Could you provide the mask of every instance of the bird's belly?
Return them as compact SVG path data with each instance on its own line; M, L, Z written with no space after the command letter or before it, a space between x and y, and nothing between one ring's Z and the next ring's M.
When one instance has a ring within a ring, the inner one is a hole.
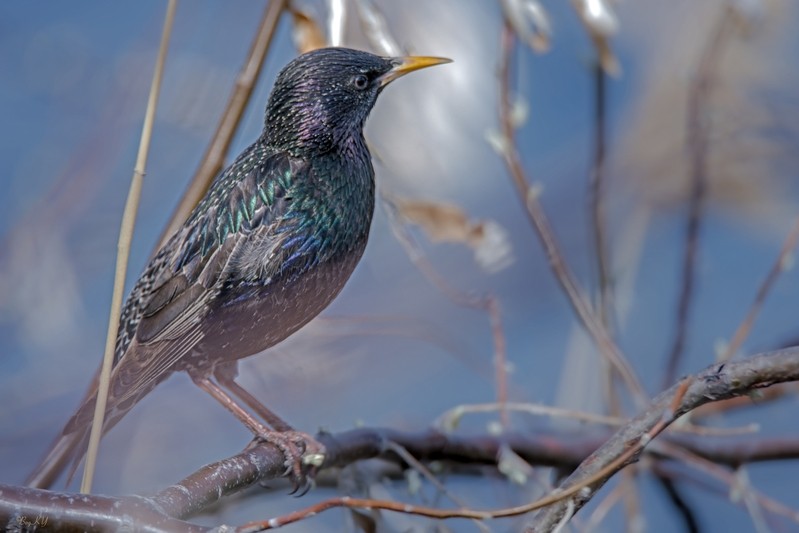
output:
M208 371L216 364L240 359L267 349L288 337L324 310L340 292L357 264L362 251L355 254L321 263L299 274L274 280L266 285L248 284L226 289L217 301L226 302L218 306L212 306L204 321L206 325L202 341L185 361L185 368Z

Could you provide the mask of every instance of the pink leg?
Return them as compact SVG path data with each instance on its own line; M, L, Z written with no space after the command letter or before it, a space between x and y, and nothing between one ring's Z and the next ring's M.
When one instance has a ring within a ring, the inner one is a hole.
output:
M247 427L251 430L256 437L276 446L284 455L288 472L293 474L296 492L300 485L304 485L306 478L303 468L305 455L310 459L317 459L324 454L324 446L320 444L308 434L292 430L284 431L273 431L260 422L244 409L219 386L206 376L191 375L192 379L197 386L204 390L217 400Z
M272 429L282 432L294 430L292 426L287 423L265 406L235 381L238 374L237 369L237 362L234 363L217 366L215 370L214 375L220 386L226 389L230 392L245 404L268 424Z

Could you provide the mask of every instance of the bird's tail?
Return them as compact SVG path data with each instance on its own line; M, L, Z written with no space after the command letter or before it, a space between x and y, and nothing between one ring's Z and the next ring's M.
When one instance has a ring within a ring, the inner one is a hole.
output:
M99 370L78 409L52 444L44 458L26 480L26 485L32 488L49 489L66 469L70 468L67 484L68 484L85 454L92 425L96 401L99 376ZM135 404L139 399L152 389L154 385L121 404L114 398L109 398L103 425L103 435L113 428Z
M67 433L62 432L55 440L51 446L46 456L29 476L26 481L26 485L33 488L49 489L64 471L71 466L73 472L84 455L89 433L90 426L85 426L80 429Z
M71 466L68 481L84 457L93 420L99 381L99 368L86 393L80 406L50 447L45 457L27 479L26 484L33 488L49 489L66 469ZM134 394L115 395L116 373L111 376L111 390L106 407L105 418L103 425L103 435L113 428L137 402L172 372L162 372L158 377L139 387Z
M25 484L32 488L49 489L66 469L70 468L69 480L71 478L85 453L92 424L83 421L92 419L84 415L90 408L93 413L99 379L99 369L98 369L83 398L78 409L51 445L45 457L28 477ZM105 422L106 429L110 429L109 423Z

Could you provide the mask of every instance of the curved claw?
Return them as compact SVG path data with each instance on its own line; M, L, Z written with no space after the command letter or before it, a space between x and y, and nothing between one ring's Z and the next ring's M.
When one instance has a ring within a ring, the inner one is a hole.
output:
M299 496L298 492L300 488L300 484L296 479L292 477L292 490L287 494L292 495L296 495L296 497L300 497Z
M286 469L282 476L291 478L293 487L290 494L300 497L306 494L313 487L313 477L318 469L319 457L324 458L324 447L309 435L295 431L269 432L258 436L265 442L275 445L284 455ZM312 456L316 462L308 462L305 456L306 452Z
M313 483L309 481L307 477L303 480L303 485L302 490L298 492L294 491L293 492L289 494L293 494L295 498L296 497L298 498L303 496L309 492L312 487Z
M288 493L297 497L301 497L308 493L314 484L313 478L316 472L316 467L313 466L306 468L299 462L295 462L289 466L287 475L290 475L293 487L293 489Z

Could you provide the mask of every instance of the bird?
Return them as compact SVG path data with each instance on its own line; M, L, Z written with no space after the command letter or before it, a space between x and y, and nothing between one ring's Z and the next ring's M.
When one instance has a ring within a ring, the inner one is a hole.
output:
M302 475L301 457L315 440L295 430L236 383L238 360L268 349L300 329L333 301L350 277L366 247L375 205L375 173L362 127L382 90L398 77L423 68L450 62L444 58L424 56L384 57L348 48L333 47L314 50L294 58L279 72L266 105L263 131L214 181L183 224L154 255L134 285L122 309L114 353L103 434L110 430L135 404L173 373L186 371L195 384L213 396L259 438L277 446L284 453L288 474ZM81 404L27 480L28 487L49 488L71 464L73 473L84 456L97 396L97 379L93 380ZM262 419L256 418L241 402Z

